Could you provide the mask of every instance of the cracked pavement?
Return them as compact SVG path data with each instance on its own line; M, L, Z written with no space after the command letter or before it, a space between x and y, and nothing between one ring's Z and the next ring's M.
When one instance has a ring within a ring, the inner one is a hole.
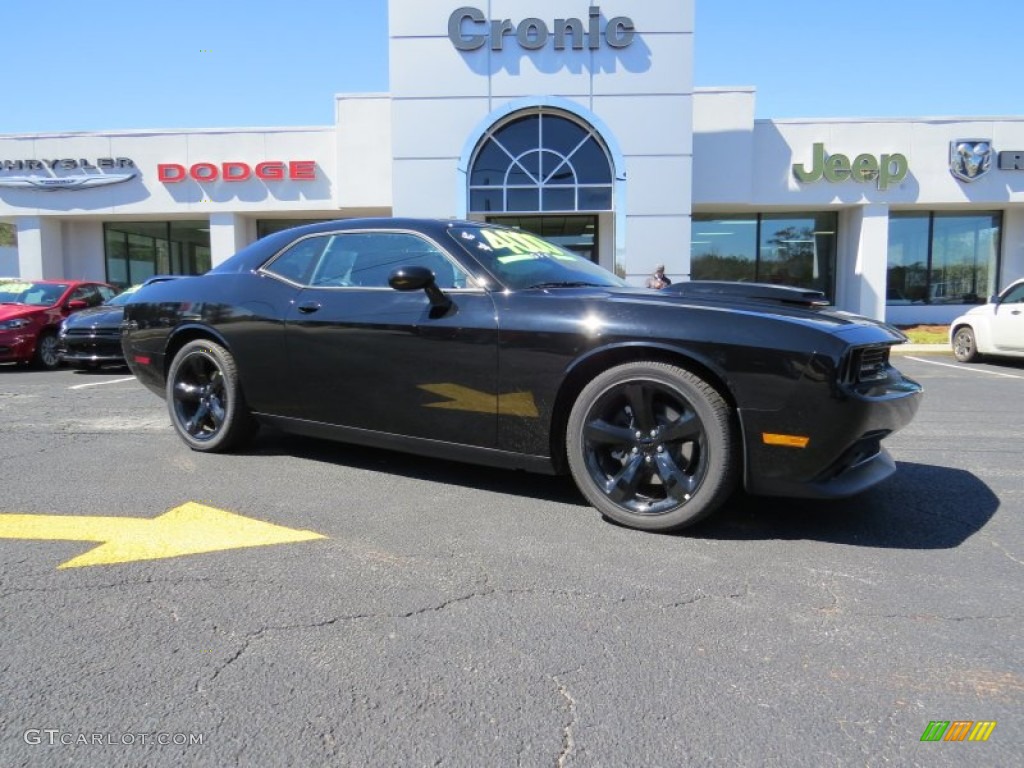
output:
M639 533L601 521L566 480L475 467L264 433L245 455L212 456L190 453L166 424L162 403L132 381L70 391L73 384L121 379L123 370L100 374L0 372L0 432L4 473L1 512L152 517L188 500L329 537L324 540L61 571L57 565L93 546L85 542L0 541L0 766L135 766L374 765L519 766L711 765L754 766L1011 765L1024 750L1022 637L1024 473L1021 469L1022 383L901 360L900 367L924 382L928 392L917 422L888 442L901 470L887 484L855 499L831 503L739 498L684 537ZM930 720L998 720L987 743L920 743ZM201 745L124 743L124 734L201 734ZM55 732L57 743L30 743L32 730ZM116 743L59 743L84 734Z

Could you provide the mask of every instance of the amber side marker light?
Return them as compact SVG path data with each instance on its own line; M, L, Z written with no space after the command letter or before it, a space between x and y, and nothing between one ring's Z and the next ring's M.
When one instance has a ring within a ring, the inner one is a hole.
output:
M767 445L788 447L804 449L809 443L810 438L805 436L790 435L770 433L762 433L763 442Z

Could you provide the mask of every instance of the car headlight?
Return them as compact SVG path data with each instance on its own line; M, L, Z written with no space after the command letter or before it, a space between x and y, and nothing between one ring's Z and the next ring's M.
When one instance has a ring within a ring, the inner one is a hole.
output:
M0 330L14 330L26 327L26 326L30 325L31 321L24 318L15 318L15 319L4 321L0 321Z

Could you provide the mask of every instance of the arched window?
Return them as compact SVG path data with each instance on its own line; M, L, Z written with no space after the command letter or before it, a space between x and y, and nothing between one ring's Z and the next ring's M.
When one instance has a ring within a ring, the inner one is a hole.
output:
M486 133L476 149L469 171L469 213L606 211L612 209L613 174L608 152L593 128L563 114L545 111L517 115L497 124Z

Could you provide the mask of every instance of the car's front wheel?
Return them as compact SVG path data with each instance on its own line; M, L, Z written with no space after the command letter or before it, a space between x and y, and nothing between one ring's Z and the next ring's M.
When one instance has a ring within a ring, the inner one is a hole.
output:
M978 352L976 338L973 329L969 326L965 326L958 329L953 338L953 352L956 359L960 362L975 362L979 360L981 356Z
M692 372L663 362L635 362L614 367L597 376L581 392L572 408L567 429L567 454L572 475L583 494L604 515L624 525L645 530L670 531L692 525L718 508L734 492L738 476L740 445L730 408L717 390Z
M227 451L249 438L255 430L255 423L244 401L234 358L223 346L207 340L197 340L185 344L176 354L169 369L166 387L166 398L172 423L177 432L192 449L205 452Z
M58 353L58 341L56 333L52 332L44 332L37 341L35 353L33 360L35 367L47 370L54 370L58 368L60 364L60 357Z

